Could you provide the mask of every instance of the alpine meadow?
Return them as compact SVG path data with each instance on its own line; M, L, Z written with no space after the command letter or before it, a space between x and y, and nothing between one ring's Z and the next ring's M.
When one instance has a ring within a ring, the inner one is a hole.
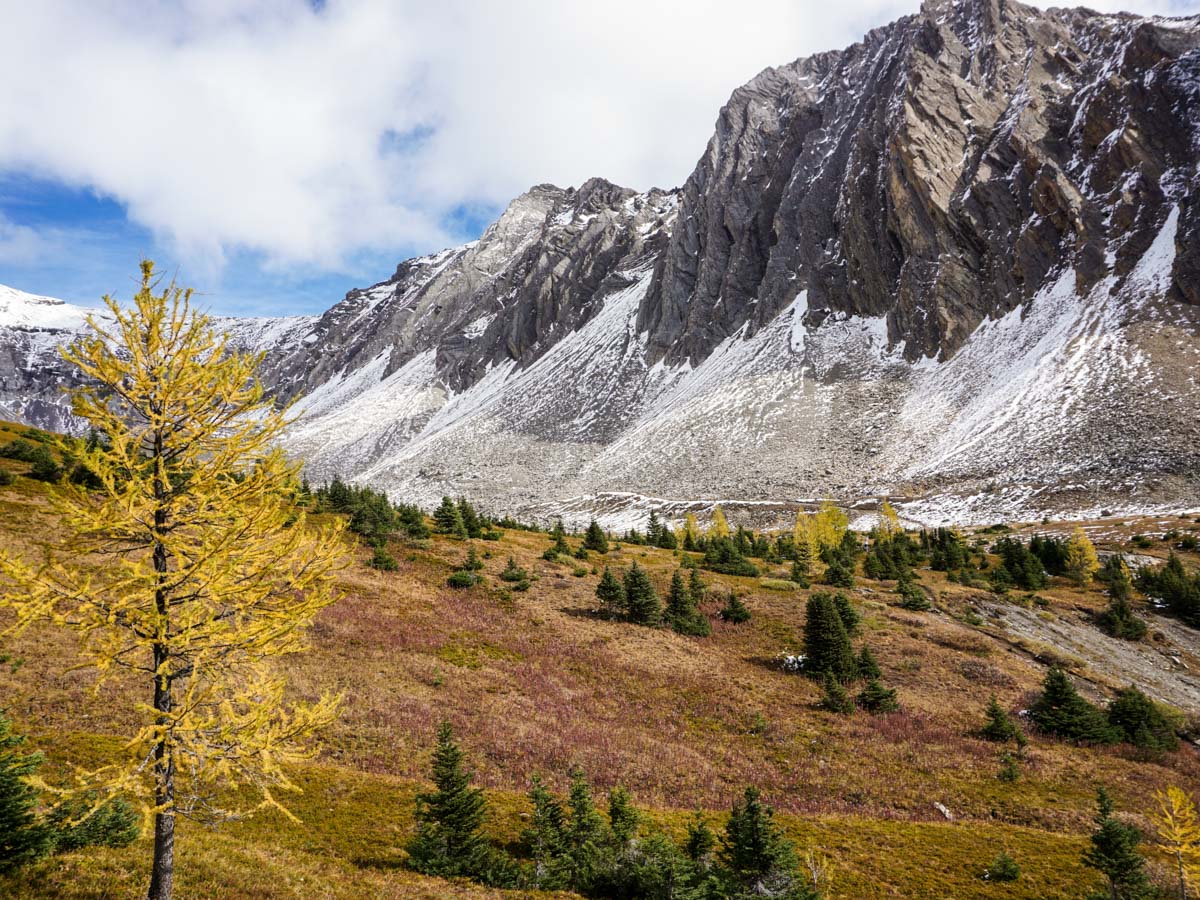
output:
M10 83L0 96L0 281L0 324L0 897L26 898L594 898L598 900L990 900L1189 900L1200 892L1200 10L1192 0L1142 0L1134 11L1046 8L1004 0L927 0L918 8L753 1L737 9L518 4L453 11L397 0L166 5L130 0L99 6L57 1L6 10L0 67L44 57L34 105ZM718 81L744 69L690 175L673 161ZM509 201L541 166L579 186L534 185ZM391 272L319 312L312 299ZM124 106L130 76L144 83L134 130ZM597 159L640 187L593 177Z

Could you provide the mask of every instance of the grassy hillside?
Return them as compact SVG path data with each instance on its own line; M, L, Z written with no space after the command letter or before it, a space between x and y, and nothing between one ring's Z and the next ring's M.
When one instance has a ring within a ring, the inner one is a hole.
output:
M1016 783L999 781L998 746L971 736L992 693L1009 709L1025 709L1051 661L1065 665L1095 700L1134 680L1154 696L1185 707L1200 658L1195 632L1141 609L1152 631L1139 645L1115 647L1087 618L1106 603L1099 585L1082 591L1057 578L1034 598L1015 591L1005 597L953 583L926 568L917 574L936 602L931 612L904 611L891 585L861 578L850 592L864 620L855 644L869 643L903 707L899 714L841 717L818 710L819 684L781 669L779 657L802 646L806 590L771 590L757 580L704 573L714 633L701 639L604 619L596 614L594 592L602 566L643 565L663 594L681 554L625 543L602 560L549 562L540 557L550 542L544 534L509 530L499 542L473 542L485 561L484 584L460 591L446 586L447 576L467 553L466 542L439 537L419 543L393 542L398 572L367 568L368 550L356 547L342 578L346 597L319 617L311 652L286 659L284 667L296 696L312 698L330 687L345 693L342 716L326 734L321 759L296 773L304 792L289 802L301 825L272 813L212 830L181 825L178 887L187 897L491 897L505 893L418 877L404 869L402 845L412 828L412 796L422 783L436 722L448 716L494 806L490 830L500 841L515 842L528 810L523 794L535 772L561 792L571 763L581 764L599 790L621 782L660 825L678 832L694 808L710 811L714 827L746 784L759 786L801 848L817 849L834 861L829 898L938 897L1074 898L1098 878L1080 865L1097 784L1107 785L1130 820L1145 826L1153 790L1169 784L1200 790L1200 757L1189 744L1175 753L1148 755L1129 746L1081 748L1033 736ZM91 672L75 668L74 638L51 629L4 640L0 650L22 663L0 668L0 705L48 758L47 778L119 752L140 687L113 682L96 695ZM49 859L0 884L0 894L17 896L124 897L142 892L148 874L148 839L123 850L92 849ZM0 466L20 476L0 492L0 543L30 555L59 533L43 484L24 476L29 466L0 458ZM1101 549L1128 548L1136 533L1200 532L1196 521L1181 519L1089 524ZM985 884L978 875L1002 847L1020 863L1023 877L1013 884ZM740 626L716 617L725 588L742 595L754 618ZM510 555L535 578L528 592L513 592L497 577ZM1135 553L1166 556L1162 540L1148 540ZM24 429L0 425L0 445Z

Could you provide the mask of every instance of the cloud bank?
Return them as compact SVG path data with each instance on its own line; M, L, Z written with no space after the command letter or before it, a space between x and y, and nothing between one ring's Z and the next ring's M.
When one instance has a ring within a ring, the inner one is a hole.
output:
M916 3L891 0L768 0L664 2L616 0L595 4L518 0L504 2L340 0L309 4L300 0L100 0L85 2L5 0L0 39L0 169L91 190L124 204L129 217L186 258L219 268L232 251L259 253L267 266L335 268L355 252L444 245L456 238L452 223L464 210L503 203L535 182L574 184L596 174L636 188L677 185L686 178L708 139L717 111L733 89L767 66L855 41L868 29L915 10ZM39 237L18 224L0 218L0 256L36 253ZM1197 12L1200 2L1092 0L1091 7L1177 14Z

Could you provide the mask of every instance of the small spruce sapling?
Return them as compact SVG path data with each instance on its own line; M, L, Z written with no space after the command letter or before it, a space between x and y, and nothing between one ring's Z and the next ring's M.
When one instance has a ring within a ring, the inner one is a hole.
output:
M822 677L823 683L823 695L819 705L827 711L842 714L851 714L854 709L854 704L845 688L830 670L826 670Z
M894 712L899 710L899 704L896 698L896 691L885 687L879 679L871 679L858 695L857 700L859 705L867 711L878 714Z
M1102 786L1097 793L1097 814L1094 819L1097 827L1090 837L1090 846L1085 850L1082 860L1084 865L1097 870L1106 878L1110 896L1119 900L1142 900L1150 895L1151 888L1145 870L1145 860L1138 851L1141 835L1137 828L1123 823L1114 817L1114 805L1106 790Z
M625 603L629 620L638 624L649 626L656 626L660 623L662 612L660 600L646 572L635 561L626 573L624 581Z
M993 693L985 711L985 721L980 731L980 736L987 740L1000 743L1012 740L1020 747L1026 746L1027 739L1018 725L1007 713Z
M602 609L611 616L616 617L626 615L628 611L624 586L616 577L608 566L606 566L596 590L596 597L600 601Z
M752 616L751 611L739 597L731 592L724 607L720 610L719 614L723 621L733 624L741 624L750 620Z
M12 734L10 720L0 712L0 873L12 871L45 855L53 848L54 838L52 830L38 819L36 812L38 801L37 791L27 783L27 778L35 773L44 760L41 753L25 754L21 749L26 737Z
M868 646L864 645L861 650L858 659L858 676L864 679L879 679L882 675L880 668L873 654Z
M1004 883L1017 881L1020 877L1020 868L1016 862L1005 850L1001 850L991 864L985 868L982 878L987 881Z

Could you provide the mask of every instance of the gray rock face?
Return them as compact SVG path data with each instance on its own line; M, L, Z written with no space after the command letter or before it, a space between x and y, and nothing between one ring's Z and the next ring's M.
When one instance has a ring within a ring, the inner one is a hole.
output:
M1194 23L1099 15L1085 10L1039 10L1003 0L933 0L918 14L872 32L859 44L764 72L731 96L705 154L684 188L679 220L638 320L651 331L652 352L669 360L702 360L716 344L748 322L752 331L762 328L805 289L814 322L833 312L887 317L890 341L904 342L906 358L954 354L984 318L1027 302L1067 265L1083 292L1110 271L1126 276L1176 203L1184 209L1170 293L1176 301L1196 303L1200 242L1196 242L1196 127L1200 35Z
M525 367L597 313L606 294L628 282L618 269L662 250L674 209L677 194L655 190L643 195L594 178L575 190L540 184L516 199L476 243L401 263L392 278L364 290L352 291L318 320L309 339L298 352L272 353L270 378L284 398L310 392L343 369L354 370L385 353L389 356L382 375L389 376L419 354L434 350L436 370L450 390L459 391L477 382L490 367L512 360Z
M466 493L497 510L606 516L615 524L656 504L679 510L731 499L766 510L827 494L850 501L886 492L906 499L909 516L926 522L1200 504L1200 19L1156 19L1032 8L998 0L936 1L847 48L767 70L733 94L696 169L681 190L638 193L596 178L573 190L541 185L518 197L477 242L402 263L390 279L352 293L320 317L224 321L238 345L265 350L264 378L282 400L301 399L288 443L317 479L334 474L367 481L428 504L444 493ZM79 313L0 297L0 413L55 427L70 424L58 387L71 383L53 348L81 328Z

